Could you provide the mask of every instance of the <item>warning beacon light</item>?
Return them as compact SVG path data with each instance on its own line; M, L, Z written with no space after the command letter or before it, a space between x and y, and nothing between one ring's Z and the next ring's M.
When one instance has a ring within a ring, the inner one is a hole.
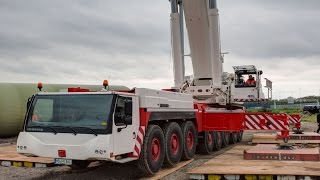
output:
M108 80L104 80L103 83L104 89L105 87L105 90L108 85Z
M40 81L37 85L37 87L39 90L40 92L42 90L43 86L41 82Z

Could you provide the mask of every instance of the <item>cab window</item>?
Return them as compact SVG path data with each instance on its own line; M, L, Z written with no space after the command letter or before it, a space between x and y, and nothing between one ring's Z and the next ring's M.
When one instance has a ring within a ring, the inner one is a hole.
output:
M235 81L235 86L236 88L247 87L256 87L256 74L236 74Z
M119 96L117 100L117 105L116 103L114 118L115 124L116 126L131 125L132 123L132 98L130 97L125 97Z

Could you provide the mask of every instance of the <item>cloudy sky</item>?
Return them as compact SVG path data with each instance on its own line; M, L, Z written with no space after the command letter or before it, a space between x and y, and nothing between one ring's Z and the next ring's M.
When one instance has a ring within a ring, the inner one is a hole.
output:
M173 86L173 75L170 45L170 5L168 0L124 0L120 1L102 0L54 0L30 0L26 1L18 0L0 0L0 82L30 82L57 83L101 84L103 79L110 79L110 84L125 85L131 88L135 87L166 88ZM225 57L224 70L232 72L232 65L239 65L254 64L264 72L264 77L272 80L274 84L274 98L283 98L290 96L320 95L320 38L319 34L320 24L320 0L314 0L301 1L297 0L270 0L266 1L248 0L217 0L220 12L222 50L231 53ZM186 59L188 75L192 73L190 59ZM186 44L186 54L190 53Z

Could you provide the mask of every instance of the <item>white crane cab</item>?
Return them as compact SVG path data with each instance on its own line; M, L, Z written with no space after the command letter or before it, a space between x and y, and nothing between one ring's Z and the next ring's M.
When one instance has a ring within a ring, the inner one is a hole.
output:
M257 101L261 101L265 99L262 89L261 79L262 71L257 69L254 65L247 65L243 66L233 66L235 76L234 95L234 101L236 102Z
M107 91L97 92L81 91L86 89L74 88L69 88L67 92L40 92L31 97L28 102L28 107L25 119L23 131L19 135L17 143L17 152L29 156L49 157L54 158L56 164L62 164L69 165L74 168L83 168L88 166L91 161L102 160L123 163L139 159L140 156L147 156L153 160L148 166L148 173L155 173L160 169L164 160L164 139L161 128L157 125L169 124L174 125L173 121L181 121L191 119L195 119L196 110L194 110L194 103L191 95L165 91L139 88L126 92ZM155 127L161 135L155 134L149 127ZM146 137L152 138L142 147L145 136ZM179 157L183 156L181 146L176 145L180 153ZM180 144L182 144L181 136L179 136ZM154 125L148 126L148 122ZM167 123L168 119L173 122ZM145 151L141 152L144 146Z
M139 100L136 94L108 92L78 92L50 93L40 92L32 97L28 103L28 111L25 118L24 131L20 132L17 143L17 151L22 154L56 158L54 163L81 166L86 165L77 160L106 160L117 161L116 156L126 154L133 152L139 126Z

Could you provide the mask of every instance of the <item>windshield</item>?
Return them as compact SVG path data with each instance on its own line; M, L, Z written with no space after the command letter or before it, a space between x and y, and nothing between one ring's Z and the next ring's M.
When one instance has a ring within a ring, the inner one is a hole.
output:
M62 95L37 95L33 101L32 106L27 117L26 127L26 131L35 131L61 133L75 133L73 134L81 133L104 134L110 133L111 127L114 99L114 95L106 94L66 94Z

